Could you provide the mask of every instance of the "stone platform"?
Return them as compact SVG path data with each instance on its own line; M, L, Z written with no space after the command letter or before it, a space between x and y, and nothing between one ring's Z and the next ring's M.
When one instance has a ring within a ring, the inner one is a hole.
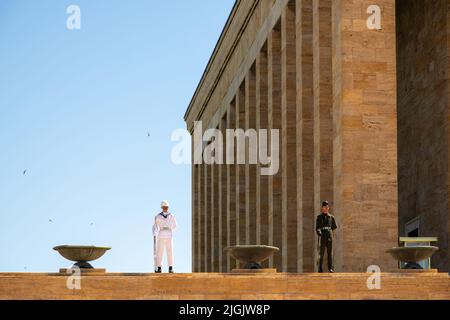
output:
M282 273L268 274L208 274L204 273L184 274L159 274L95 273L82 275L81 290L69 290L66 285L69 276L56 273L43 274L29 273L0 273L0 300L11 299L28 300L32 299L53 300L64 300L119 299L123 300L140 299L222 300L259 299L263 300L292 299L300 300L309 299L336 299L340 300L381 299L429 299L450 300L450 278L447 273L427 272L382 273L380 290L369 290L366 285L369 275L360 273L310 274L286 274Z

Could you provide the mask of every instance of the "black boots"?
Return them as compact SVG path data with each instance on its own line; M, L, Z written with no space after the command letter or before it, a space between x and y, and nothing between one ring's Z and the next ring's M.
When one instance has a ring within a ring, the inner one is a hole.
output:
M160 267L158 267L156 271L155 269L155 273L162 273L162 268ZM171 265L169 268L169 273L174 273L173 268Z
M334 269L331 267L328 269L329 273L335 273ZM319 268L318 273L323 273L323 271L324 273L323 268Z

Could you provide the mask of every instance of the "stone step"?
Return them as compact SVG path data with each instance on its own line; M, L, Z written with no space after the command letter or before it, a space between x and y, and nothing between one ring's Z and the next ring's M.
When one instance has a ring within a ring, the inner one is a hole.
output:
M449 287L450 279L448 273L426 272L397 272L381 274L380 290L368 290L367 282L370 275L361 273L305 274L270 273L266 274L234 274L204 273L186 274L106 273L102 274L94 273L83 275L80 282L81 290L71 290L66 286L70 276L58 273L0 273L0 299L27 299L62 300L119 299L123 300L136 299L181 299L185 300L210 299L218 300L263 299L337 299L341 300L358 299L450 299Z

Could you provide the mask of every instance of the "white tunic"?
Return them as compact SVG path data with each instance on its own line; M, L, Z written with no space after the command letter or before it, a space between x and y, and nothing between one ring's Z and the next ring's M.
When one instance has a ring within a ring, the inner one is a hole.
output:
M168 213L166 218L160 214L158 214L155 218L155 222L153 226L153 234L155 237L163 239L164 238L172 238L173 232L177 227L177 223L175 217L175 216L170 213Z

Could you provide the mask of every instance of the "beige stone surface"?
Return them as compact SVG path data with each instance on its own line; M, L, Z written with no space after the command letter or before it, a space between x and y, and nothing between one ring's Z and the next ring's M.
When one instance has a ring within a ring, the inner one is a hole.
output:
M258 163L256 167L256 244L269 244L269 177L260 174L260 169L266 165ZM256 60L256 129L269 129L268 99L268 65L267 44L259 54ZM268 261L262 264L266 267L268 266Z
M269 35L267 43L268 49L268 112L269 116L268 125L270 130L278 130L281 132L282 127L281 116L281 29L281 25L278 23ZM269 186L269 245L282 249L282 216L281 212L282 204L282 171L281 169L274 175L269 175ZM269 261L269 266L282 270L282 262L281 255L275 255L275 257ZM279 163L281 164L283 160L283 155L280 151L280 155ZM280 140L279 145L282 146L283 137L280 133Z
M236 189L236 210L234 214L236 215L236 244L241 244L242 245L246 244L247 214L246 216L246 179L245 164L241 164L241 159L240 161L237 152L236 155L236 180L234 185ZM246 112L245 105L246 87L244 82L239 89L236 96L236 129L245 129Z
M296 66L296 33L295 35L296 10L295 1L291 1L284 7L281 17L281 54L282 94L281 115L282 127L281 134L283 138L281 145L282 159L281 163L282 177L282 246L282 271L287 272L297 272L299 263L298 259L297 240L297 233L299 214L299 209L297 205L297 154L296 150L297 146L297 121L296 117L297 113Z
M297 146L296 150L297 156L297 189L298 221L297 240L299 265L298 272L311 272L315 270L315 255L316 245L314 228L316 212L314 203L314 151L314 129L313 60L313 17L312 0L298 0L296 4L296 34L297 76Z
M369 1L348 2L339 0L333 2L333 98L334 152L333 156L335 205L336 218L339 225L336 257L338 270L363 271L369 265L379 265L388 270L396 267L391 258L386 254L385 249L396 245L398 241L397 224L398 217L397 186L397 108L395 99L391 99L384 104L380 104L372 99L374 90L378 91L380 96L396 97L395 1L389 0L377 1L382 11L383 24L381 30L357 29L353 30L353 22L367 19L366 9L373 3ZM386 68L377 69L365 68L355 69L355 65L363 63L376 64L384 64ZM390 191L390 198L379 197L382 189ZM390 53L380 56L376 54L381 50Z
M256 244L257 240L256 238L257 224L256 222L257 218L257 200L256 198L257 168L256 164L250 164L250 141L254 146L255 141L251 141L248 137L246 140L246 160L247 162L245 166L245 215L246 219L245 234L245 244ZM256 129L256 123L257 119L256 112L256 67L254 64L245 78L245 124L244 126L245 130Z
M68 276L57 274L15 274L1 273L0 278L0 300L89 300L98 299L107 300L111 299L128 300L171 300L186 299L201 300L216 299L220 300L265 299L271 300L290 299L298 300L315 299L337 299L341 300L364 299L406 299L417 300L436 299L446 300L450 299L449 285L450 281L448 274L428 273L382 273L381 278L381 290L368 290L367 285L367 274L270 274L220 274L216 273L176 274L171 275L110 273L103 275L86 275L81 278L81 290L71 290L66 287Z
M218 186L219 216L219 228L218 226L219 236L218 234L219 242L218 248L219 254L219 272L224 272L228 270L228 258L226 254L225 255L224 250L228 245L228 236L229 238L228 230L229 226L228 219L228 203L227 205L228 197L228 187L227 183L228 179L228 166L224 165L218 165L218 176L219 182ZM225 117L221 120L220 129L224 137L226 137L225 132L227 125L227 118ZM223 139L226 141L226 138Z
M211 197L211 209L210 214L212 219L211 228L212 231L211 236L211 260L210 262L212 267L211 270L213 272L219 272L220 256L221 255L219 239L219 201L219 184L220 180L219 173L219 167L222 165L215 165L211 166L211 176L212 183L211 188L212 188Z
M227 173L227 246L233 246L237 244L237 228L236 205L236 165L232 164L226 165ZM233 100L229 107L229 110L226 115L227 117L227 128L231 129L236 128L236 100ZM237 267L237 262L228 255L227 256L227 267L226 271L228 271L236 267Z

